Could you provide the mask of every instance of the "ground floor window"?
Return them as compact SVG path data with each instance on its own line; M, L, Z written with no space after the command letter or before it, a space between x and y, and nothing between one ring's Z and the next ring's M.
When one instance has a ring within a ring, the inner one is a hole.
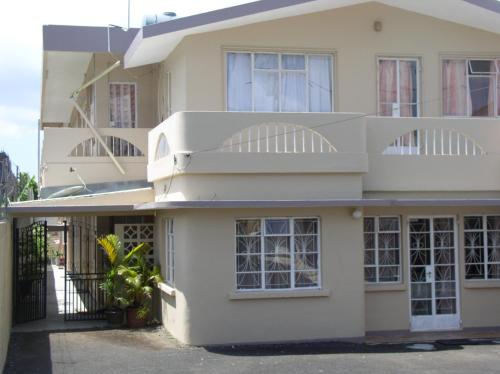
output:
M148 244L149 248L146 258L149 264L154 265L155 261L154 256L154 224L150 223L128 223L126 224L115 224L115 234L120 238L125 254L129 253L133 248L142 243Z
M468 216L464 217L464 237L465 259L465 275L466 279L500 279L500 216Z
M319 273L320 265L319 218L251 218L236 220L236 281L238 290L291 289L316 288L320 286L320 277Z
M172 218L168 218L165 222L166 242L165 240L166 248L166 273L167 277L166 278L167 282L172 285L174 284L174 237L173 226L174 222Z
M365 282L372 283L399 282L401 273L400 256L400 218L396 216L394 217L365 217L364 222L364 264Z

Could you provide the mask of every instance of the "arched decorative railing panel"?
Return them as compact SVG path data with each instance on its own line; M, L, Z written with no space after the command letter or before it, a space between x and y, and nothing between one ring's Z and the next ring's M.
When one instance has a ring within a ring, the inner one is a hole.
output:
M467 135L452 129L418 129L406 133L394 140L382 153L385 155L413 155L417 156L421 155L442 156L478 156L487 154L483 148L473 139Z
M144 156L143 152L138 147L124 139L113 136L102 136L104 141L115 157L140 157ZM87 139L76 146L69 155L71 157L104 157L108 156L107 152L99 141L94 137Z
M159 137L156 148L155 153L155 160L158 160L165 157L170 153L169 151L169 147L168 142L166 137L162 132Z
M234 134L223 142L223 144L219 149L220 152L240 153L332 153L337 152L336 148L321 134L309 128L299 125L284 123L265 123L246 128Z

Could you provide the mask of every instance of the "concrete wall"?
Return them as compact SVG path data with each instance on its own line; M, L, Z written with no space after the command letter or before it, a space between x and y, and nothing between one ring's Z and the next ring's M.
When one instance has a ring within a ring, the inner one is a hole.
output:
M463 219L463 215L478 214L500 214L500 209L484 207L456 208L437 208L365 208L364 215L401 215L402 241L402 280L400 284L382 285L366 285L366 331L408 330L410 325L409 298L408 246L407 219L412 216L448 215L456 217L458 225L457 240L458 266L458 284L459 302L458 309L460 313L463 328L470 328L500 326L500 280L478 281L465 280Z
M12 313L12 251L11 228L11 224L7 221L0 221L0 369L3 369L5 362L9 342Z
M175 266L175 298L163 295L163 323L170 332L183 343L196 344L210 344L343 338L362 337L364 333L364 297L362 235L362 220L353 220L350 208L332 209L289 209L199 210L179 211L174 214ZM292 217L315 216L320 217L321 237L321 259L322 289L318 291L269 291L244 293L251 298L238 299L242 292L236 292L235 269L235 219L243 217Z

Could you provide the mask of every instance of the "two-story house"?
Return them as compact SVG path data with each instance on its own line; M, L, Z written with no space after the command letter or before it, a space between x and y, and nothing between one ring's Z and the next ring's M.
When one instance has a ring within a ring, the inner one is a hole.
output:
M159 293L161 323L180 341L191 344L205 344L359 338L370 332L451 330L500 327L500 3L490 0L265 0L134 29L45 26L41 122L44 135L41 171L44 200L12 205L11 215L84 216L102 233L117 232L127 244L146 238L155 243L155 259L161 266L166 280Z

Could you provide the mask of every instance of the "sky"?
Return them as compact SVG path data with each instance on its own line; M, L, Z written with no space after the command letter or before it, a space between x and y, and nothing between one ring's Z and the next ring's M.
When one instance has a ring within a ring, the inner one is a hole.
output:
M1 2L0 11L0 151L6 151L15 165L19 166L21 171L26 171L33 175L37 175L37 151L38 121L40 109L40 92L42 65L42 25L53 24L100 26L111 24L127 26L128 12L128 0L9 0ZM154 14L169 11L176 12L179 18L185 16L249 2L251 0L130 0L131 10L131 27L140 27L144 14Z

